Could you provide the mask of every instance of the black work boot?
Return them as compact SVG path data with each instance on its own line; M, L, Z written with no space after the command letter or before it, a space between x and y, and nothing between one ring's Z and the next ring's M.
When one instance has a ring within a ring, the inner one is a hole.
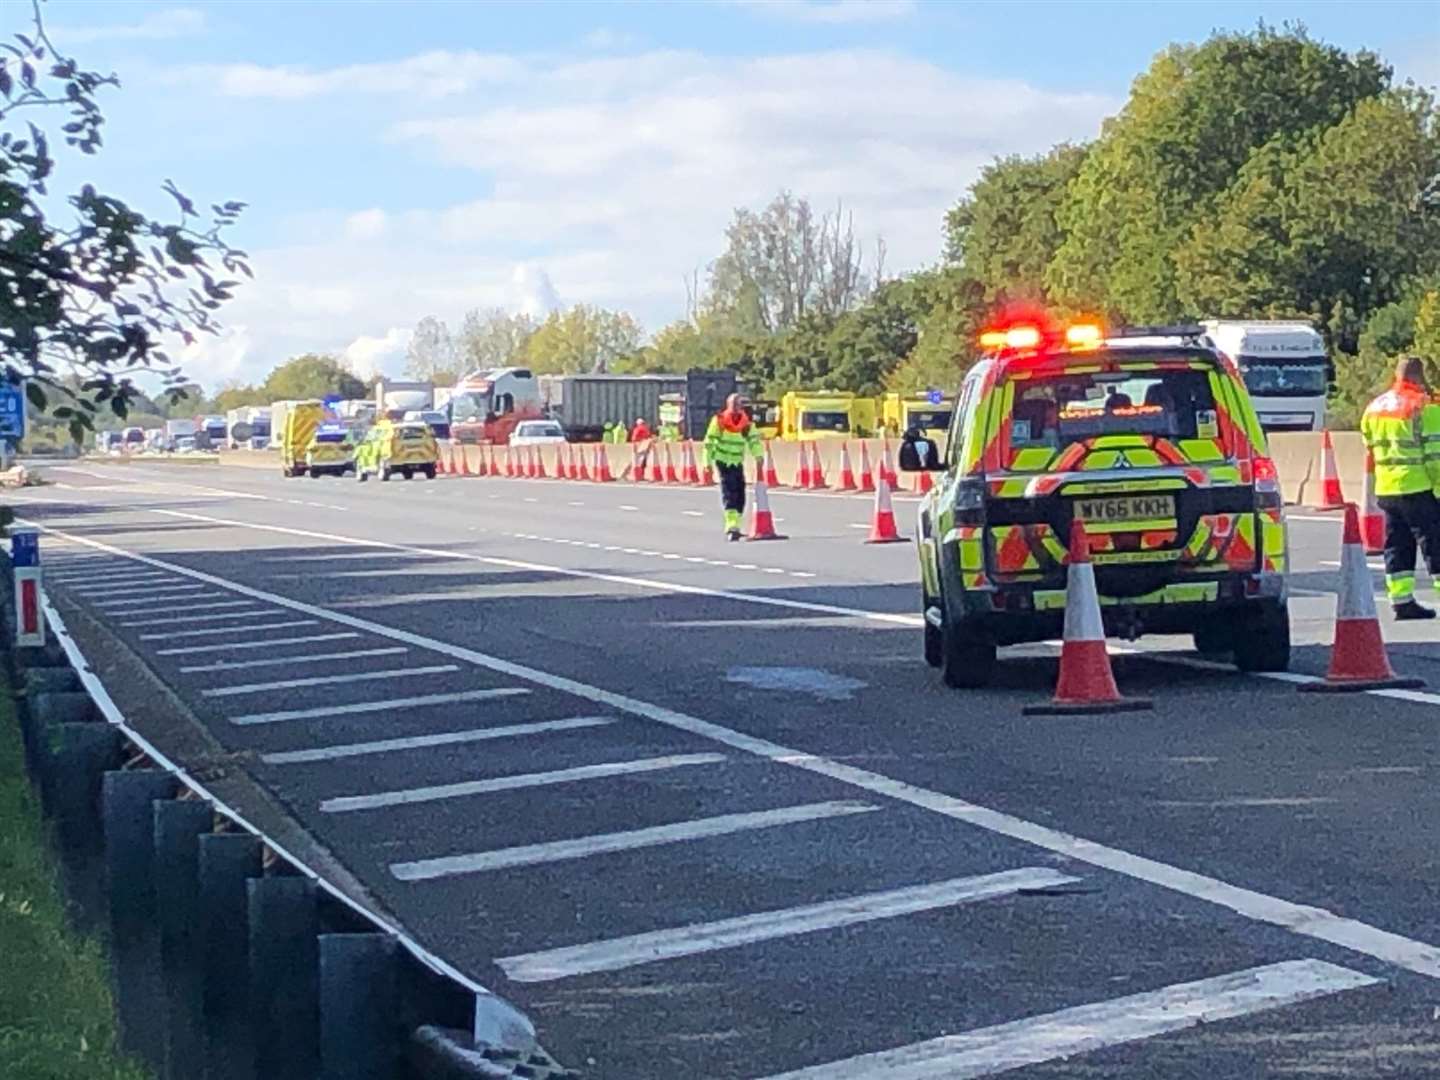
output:
M1413 599L1394 605L1393 610L1394 617L1397 621L1420 620L1434 619L1437 613L1433 609L1423 606Z

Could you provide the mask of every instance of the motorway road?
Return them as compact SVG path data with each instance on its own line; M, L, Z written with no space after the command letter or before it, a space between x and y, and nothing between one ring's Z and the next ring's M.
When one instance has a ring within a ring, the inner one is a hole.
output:
M775 493L782 544L726 544L713 491L519 480L315 481L232 467L49 467L51 485L15 496L23 516L45 527L49 591L142 731L157 713L181 711L353 875L353 886L445 958L524 1009L563 1064L610 1080L907 1077L1440 1077L1440 741L1440 634L1433 626L1385 624L1397 669L1429 679L1429 693L1307 696L1286 680L1242 675L1175 638L1113 646L1121 689L1155 698L1155 711L1086 718L1025 718L1020 707L1052 692L1055 648L1010 649L993 690L948 692L922 662L913 548L862 545L868 501L833 494ZM1297 673L1322 673L1332 627L1340 529L1335 517L1297 512L1291 521ZM134 667L141 664L173 691L162 711ZM152 732L185 758L181 732ZM898 501L903 529L913 526L914 501Z

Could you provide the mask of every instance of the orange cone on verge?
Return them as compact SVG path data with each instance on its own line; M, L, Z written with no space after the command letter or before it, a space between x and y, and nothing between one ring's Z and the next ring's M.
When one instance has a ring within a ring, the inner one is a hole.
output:
M818 446L818 441L811 443L812 461L810 489L819 490L829 488L824 476L822 461Z
M696 485L700 484L700 476L694 450L694 442L687 441L684 446L683 471L683 479L684 483Z
M664 454L664 482L674 484L679 482L679 477L675 467L672 444L668 441L664 443L665 456Z
M894 515L889 484L882 473L877 479L875 500L870 533L865 542L869 544L904 542L905 538L899 535Z
M856 482L851 460L848 449L848 440L842 441L840 456L840 477L837 491L858 491L858 486Z
M713 465L707 456L702 455L704 458L701 473L701 479L700 481L702 486L711 487L715 485L716 481ZM763 460L757 463L757 476L763 476Z
M1323 682L1301 684L1297 689L1310 692L1338 692L1377 689L1410 689L1425 686L1423 679L1397 676L1388 660L1376 608L1371 573L1365 558L1358 511L1354 504L1347 504L1340 570L1341 579L1336 613L1335 634L1328 671Z
M1321 483L1320 500L1315 507L1321 509L1340 509L1346 505L1343 497L1331 434L1326 428L1322 433L1322 440L1320 456L1321 470Z
M512 451L514 449L507 444L504 453L504 475L508 478L513 478L516 476L514 459Z
M658 444L652 442L648 453L649 467L648 480L652 483L661 483L664 478L660 460L660 452Z
M557 463L556 470L558 479L573 479L571 472L572 466L568 443L560 443L557 450Z
M880 461L881 472L892 490L898 486L898 477L890 453L888 438L882 441L882 449Z
M799 445L799 463L795 487L802 490L812 487L811 471L807 443L802 441Z
M577 446L573 458L575 473L575 479L583 481L588 481L590 477L584 454L581 448Z
M770 444L767 440L765 444L764 467L764 477L767 487L773 489L779 487L778 475L771 450Z
M1028 715L1055 715L1134 711L1153 708L1153 703L1147 699L1121 697L1112 672L1087 536L1082 521L1072 521L1064 616L1063 641L1056 692L1051 702L1025 706L1021 711Z
M874 477L874 471L871 465L868 449L868 444L862 439L861 444L860 477L860 491L869 492L875 490Z
M768 501L767 487L763 477L763 462L757 462L755 481L753 485L753 507L751 529L746 541L781 540L788 539L775 531L774 520Z
M598 482L613 482L615 478L610 467L607 447L603 443L596 446L596 458L594 479Z
M497 477L501 475L495 453L494 444L490 444L488 452L488 475L492 477Z
M1361 530L1366 554L1381 554L1385 546L1385 516L1379 507L1375 493L1374 466L1373 454L1367 450L1362 490L1362 507Z

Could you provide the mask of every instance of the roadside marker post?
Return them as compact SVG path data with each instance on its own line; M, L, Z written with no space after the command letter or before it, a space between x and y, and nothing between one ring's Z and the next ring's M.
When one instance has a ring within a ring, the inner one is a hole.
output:
M45 643L44 621L40 612L41 568L38 530L31 528L17 528L12 531L12 560L14 579L16 645L22 647L42 647Z

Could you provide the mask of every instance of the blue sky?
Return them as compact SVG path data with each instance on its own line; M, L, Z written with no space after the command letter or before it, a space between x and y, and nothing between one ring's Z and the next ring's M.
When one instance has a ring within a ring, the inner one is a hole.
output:
M399 370L410 326L429 313L457 325L466 309L494 306L537 312L578 301L628 309L654 330L684 311L686 277L716 256L733 207L761 204L782 187L852 211L861 238L884 235L891 273L935 261L943 213L992 157L1092 137L1157 51L1172 42L1201 40L1212 31L1291 21L1344 48L1373 48L1395 66L1398 77L1440 83L1440 4L1432 2L1306 3L949 3L901 0L724 0L684 3L508 3L233 0L223 3L48 0L45 17L57 44L91 66L115 69L125 85L108 99L108 146L99 161L60 169L59 186L92 178L143 207L162 207L157 185L167 176L205 202L234 198L251 203L235 239L253 252L258 278L225 313L227 333L188 352L186 369L207 385L257 378L299 350L335 351L361 370ZM0 29L21 29L28 5L12 0L0 7Z

